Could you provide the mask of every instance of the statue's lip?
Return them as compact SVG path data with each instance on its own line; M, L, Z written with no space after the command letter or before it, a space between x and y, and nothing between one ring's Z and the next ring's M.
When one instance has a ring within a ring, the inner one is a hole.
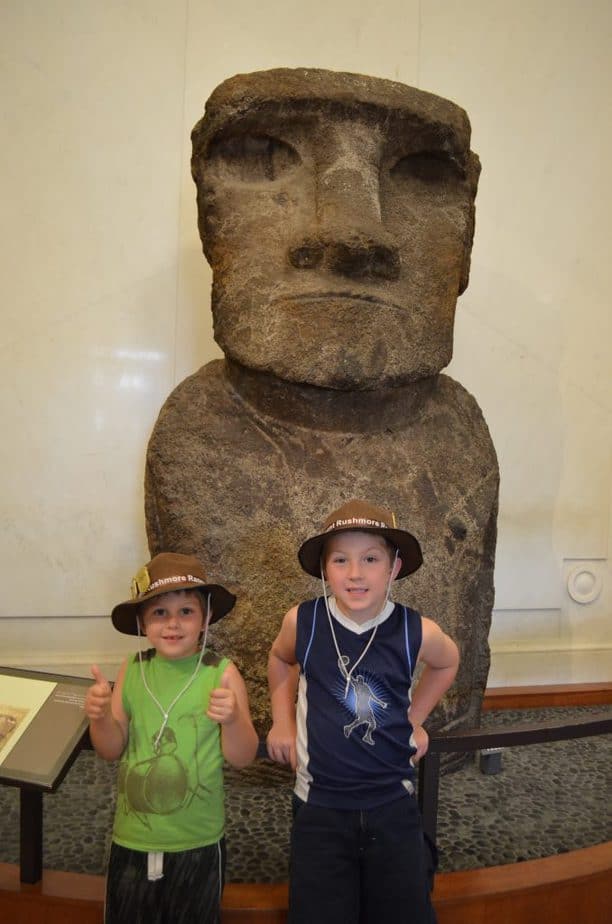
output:
M402 306L391 301L383 299L376 295L369 293L361 293L352 291L336 290L330 291L295 294L287 293L279 295L272 299L272 303L292 301L290 302L306 302L332 300L360 301L370 304L402 311L406 310Z

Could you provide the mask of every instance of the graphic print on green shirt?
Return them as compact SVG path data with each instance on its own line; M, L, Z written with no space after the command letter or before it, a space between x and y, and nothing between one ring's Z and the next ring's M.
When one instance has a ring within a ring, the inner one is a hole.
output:
M118 793L113 834L113 840L122 846L142 851L180 851L214 843L223 835L224 823L222 756L219 725L208 718L206 712L211 691L218 686L229 661L207 652L195 677L173 706L156 750L154 745L163 722L160 709L144 686L137 657L128 663L123 685L123 705L129 720L128 743L118 771ZM143 654L143 668L149 688L165 710L193 676L199 654L177 660L167 660L156 655L154 650Z

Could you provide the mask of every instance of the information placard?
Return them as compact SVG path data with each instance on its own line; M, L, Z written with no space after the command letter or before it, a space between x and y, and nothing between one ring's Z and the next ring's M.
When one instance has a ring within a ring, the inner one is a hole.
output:
M74 758L89 725L83 709L86 691L93 681L83 678L0 667L0 781L15 785L31 785L51 792L58 786Z

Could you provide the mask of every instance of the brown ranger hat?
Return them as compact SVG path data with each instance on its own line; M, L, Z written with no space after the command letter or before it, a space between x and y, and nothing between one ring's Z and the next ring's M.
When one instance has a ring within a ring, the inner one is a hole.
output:
M321 532L303 543L298 552L298 558L303 569L309 574L315 577L321 577L321 561L324 544L330 535L350 530L376 533L384 537L398 549L399 557L402 561L402 566L395 579L400 579L414 572L421 566L423 559L419 543L413 535L405 530L399 529L393 512L354 498L330 514L325 521Z
M208 583L203 567L196 557L177 553L164 552L157 555L139 571L132 581L131 590L131 599L115 606L111 614L112 623L118 631L127 634L138 635L137 618L140 605L147 600L168 592L182 590L198 590L210 595L211 611L211 624L219 620L233 608L237 598L221 585Z

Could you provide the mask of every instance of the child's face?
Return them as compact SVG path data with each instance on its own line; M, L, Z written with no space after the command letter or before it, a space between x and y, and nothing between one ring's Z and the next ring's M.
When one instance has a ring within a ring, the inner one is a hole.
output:
M348 531L332 535L325 545L324 572L330 588L342 613L360 624L378 615L384 604L391 574L394 578L401 566L401 559L393 564L394 557L383 537L376 534L356 531Z
M168 659L177 659L187 657L198 651L200 636L204 623L204 616L201 599L197 593L180 590L159 595L144 604L140 617L144 633L159 655Z

